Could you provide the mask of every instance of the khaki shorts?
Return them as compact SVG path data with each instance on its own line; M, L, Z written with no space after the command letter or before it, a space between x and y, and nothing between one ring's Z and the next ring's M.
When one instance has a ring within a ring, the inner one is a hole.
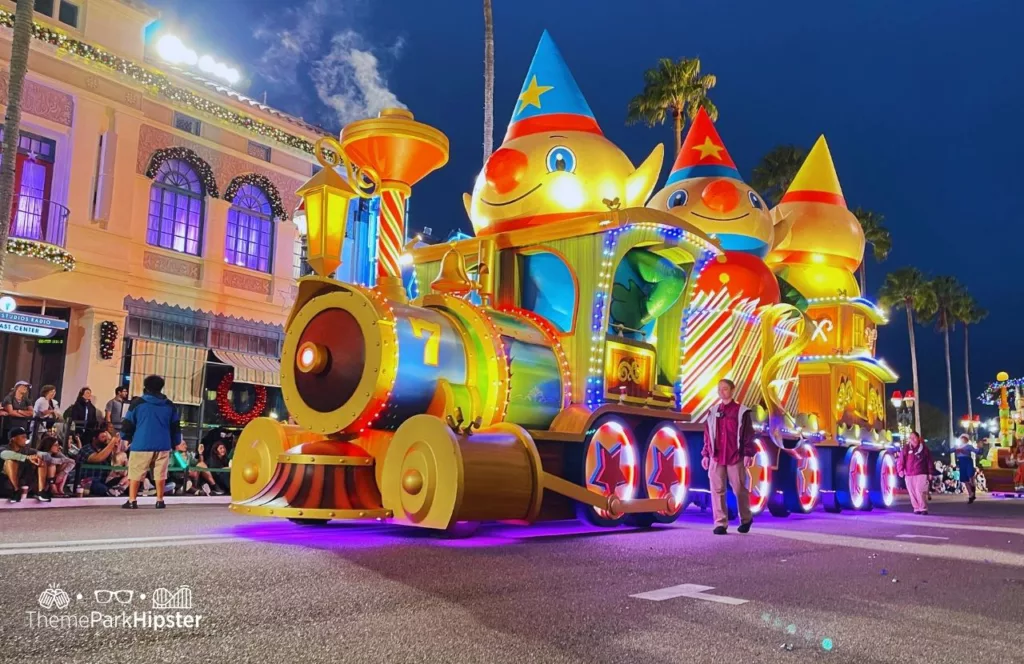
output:
M153 481L165 481L167 477L170 453L169 451L154 452L150 451L136 451L129 454L128 469L128 476L130 481L141 481L149 468L153 467Z

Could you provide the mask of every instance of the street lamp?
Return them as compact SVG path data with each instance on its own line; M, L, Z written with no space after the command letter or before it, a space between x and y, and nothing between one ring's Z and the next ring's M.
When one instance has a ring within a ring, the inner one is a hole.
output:
M961 426L967 433L972 442L977 440L977 431L982 425L980 418L980 415L974 415L973 418L968 416L964 416L961 422Z
M897 390L892 393L891 402L896 410L897 422L899 430L901 441L906 441L912 428L913 420L913 407L915 400L915 396L913 390L907 390L905 394Z

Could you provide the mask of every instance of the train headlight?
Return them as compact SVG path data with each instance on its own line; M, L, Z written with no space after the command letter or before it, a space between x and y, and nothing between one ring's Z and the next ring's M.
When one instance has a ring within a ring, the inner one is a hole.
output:
M305 342L299 348L296 357L296 363L297 367L301 372L317 374L322 372L326 366L328 358L328 353L326 349L319 344L312 342Z

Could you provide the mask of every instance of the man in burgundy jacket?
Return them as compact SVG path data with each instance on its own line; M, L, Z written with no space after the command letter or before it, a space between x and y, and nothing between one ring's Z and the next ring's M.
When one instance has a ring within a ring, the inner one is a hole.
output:
M721 401L710 409L705 429L702 465L709 475L713 514L715 523L714 534L723 535L727 533L728 517L726 498L727 481L731 486L736 497L741 521L738 531L745 534L749 531L753 520L748 491L745 481L746 469L752 465L756 450L750 409L732 400L736 385L730 379L723 379L718 384L718 394Z

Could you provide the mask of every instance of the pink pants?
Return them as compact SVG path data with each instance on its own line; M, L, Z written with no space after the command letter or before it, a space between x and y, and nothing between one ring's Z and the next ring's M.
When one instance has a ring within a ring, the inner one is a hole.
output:
M910 475L905 477L906 486L912 505L914 512L927 511L927 499L929 479L928 475L924 474Z

